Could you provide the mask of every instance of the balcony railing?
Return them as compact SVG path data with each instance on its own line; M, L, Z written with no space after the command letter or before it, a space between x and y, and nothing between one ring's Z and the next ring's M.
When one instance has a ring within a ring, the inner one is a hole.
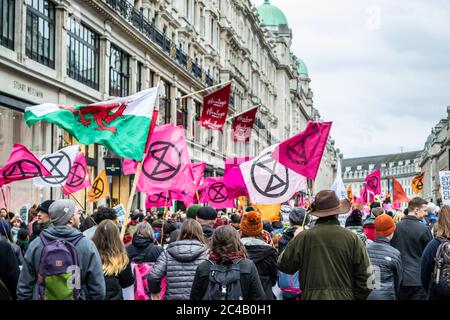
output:
M182 50L177 48L175 58L170 55L173 42L163 34L164 33L156 28L153 23L144 17L141 11L135 8L131 3L126 0L106 0L106 3L123 18L144 35L148 39L159 47L182 67L189 72L187 62L190 58ZM192 63L192 70L189 71L194 77L201 81L203 72L201 67L194 63ZM214 82L213 78L208 75L206 75L204 82L207 86L212 86Z

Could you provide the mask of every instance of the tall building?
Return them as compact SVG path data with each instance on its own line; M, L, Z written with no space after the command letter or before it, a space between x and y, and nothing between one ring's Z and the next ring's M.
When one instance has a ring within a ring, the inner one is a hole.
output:
M420 156L423 151L414 151L395 154L383 155L355 158L344 159L342 162L342 168L343 180L346 187L352 186L353 195L359 196L361 190L365 184L365 178L373 171L379 168L381 169L381 186L382 196L389 193L388 179L393 177L400 182L406 194L410 198L416 196L413 192L411 186L411 181L420 171Z
M160 102L159 124L170 123L185 126L191 160L207 162L206 176L222 175L224 158L233 156L256 155L265 148L304 129L308 120L319 120L319 113L313 106L313 95L309 86L310 80L306 65L291 52L292 32L283 13L267 1L256 8L249 0L136 0L28 0L24 1L0 0L2 23L0 27L0 77L3 81L0 90L0 164L5 162L14 143L23 143L39 156L76 142L62 130L48 123L39 123L29 128L25 125L23 111L28 106L48 102L71 106L96 102L119 96L126 96L158 84L164 85L165 93ZM202 112L202 100L205 92L181 99L185 95L226 81L233 81L230 113L235 114L260 104L250 143L236 143L231 140L231 121L227 122L226 129L222 132L207 130L196 125ZM59 188L34 188L30 179L9 185L13 195L11 208L16 211L23 206L62 196ZM105 167L104 158L118 158L115 154L98 145L83 146L92 178ZM109 176L113 204L127 203L133 176ZM336 153L330 139L324 157L328 160L321 170L333 176ZM91 210L93 205L87 201L84 192L79 192L76 197ZM144 195L139 194L134 205L144 207ZM320 184L321 175L316 182Z

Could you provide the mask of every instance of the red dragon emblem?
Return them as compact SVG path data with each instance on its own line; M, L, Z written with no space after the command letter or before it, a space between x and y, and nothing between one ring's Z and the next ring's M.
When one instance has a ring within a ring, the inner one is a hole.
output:
M123 117L123 112L127 106L126 102L117 102L113 103L98 105L88 105L84 107L78 109L72 108L74 107L59 106L60 109L68 110L72 112L76 117L79 117L78 121L87 127L91 124L91 120L85 118L85 115L92 114L94 119L98 126L95 130L104 130L109 131L115 134L117 133L117 127L107 127L104 123L109 124L113 121L119 117ZM118 108L113 114L109 114L114 108Z

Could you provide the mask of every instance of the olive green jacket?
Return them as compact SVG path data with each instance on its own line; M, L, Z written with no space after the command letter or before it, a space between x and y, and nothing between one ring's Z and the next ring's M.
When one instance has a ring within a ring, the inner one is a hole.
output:
M365 300L371 291L368 286L370 260L365 246L355 233L340 226L338 220L334 216L318 219L315 226L309 230L303 231L290 241L285 250L278 260L278 266L281 271L292 275L299 270L299 280L302 291L302 300L349 300L358 299Z

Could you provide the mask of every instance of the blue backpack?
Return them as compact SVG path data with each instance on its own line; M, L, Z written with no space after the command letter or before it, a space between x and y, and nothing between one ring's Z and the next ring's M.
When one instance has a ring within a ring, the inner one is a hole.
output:
M293 299L298 300L301 294L301 292L298 275L298 271L294 274L292 275L284 273L280 271L279 270L278 281L278 285L282 293L283 298L288 299Z
M41 233L40 238L44 246L41 253L38 276L37 280L39 296L40 300L76 300L80 298L81 282L80 266L77 253L75 246L83 236L83 233L71 241L61 239L49 240Z

